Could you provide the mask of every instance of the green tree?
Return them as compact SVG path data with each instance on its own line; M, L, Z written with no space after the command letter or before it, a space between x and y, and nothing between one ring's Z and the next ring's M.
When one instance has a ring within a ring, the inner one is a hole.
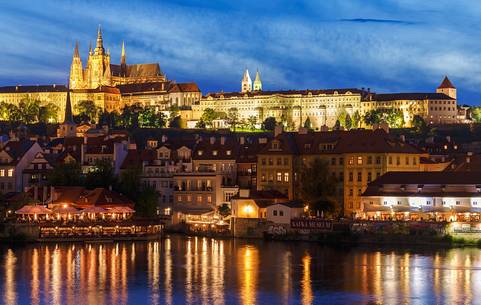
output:
M352 120L350 115L348 114L346 114L344 125L344 127L348 130L350 130L352 127Z
M235 130L239 122L239 116L238 109L234 107L229 109L227 114L226 121L233 130L235 133Z
M255 130L256 128L257 120L257 116L249 116L247 120L248 128L251 130Z
M304 126L302 127L309 129L313 128L312 127L312 125L309 117L307 117L304 123Z
M38 118L39 122L47 123L56 122L57 120L59 108L58 106L52 103L49 103L45 105L40 107L39 110Z
M169 107L169 120L172 120L178 116L179 116L180 110L179 106L175 105L173 105Z
M197 128L202 128L200 129L206 128L206 126L205 122L204 122L201 120L197 121L197 122L195 126Z
M338 120L340 124L340 126L341 126L345 127L346 125L346 118L348 115L348 114L345 109L342 109L338 115L337 121Z
M277 123L275 118L273 117L268 117L263 121L262 125L262 129L265 130L273 131L275 128Z
M429 131L429 129L425 121L421 116L417 115L416 115L413 117L412 126L417 134L427 134Z
M173 119L169 121L169 127L172 128L181 128L181 119L180 115L173 118Z
M0 118L2 121L6 121L10 120L11 108L10 104L2 101L1 103L0 101Z
M341 124L339 120L340 119L336 120L334 127L333 125L333 130L340 130L341 128Z
M359 128L360 126L361 120L361 116L358 110L356 110L353 115L352 118L352 127L355 128Z
M316 158L307 164L303 165L300 171L299 195L301 199L309 205L309 209L313 211L320 211L330 213L334 213L338 211L339 207L337 203L336 194L338 182L336 178L329 173L329 166L327 162L318 158Z
M473 120L477 123L481 123L481 106L476 106L478 107L471 107L471 116Z
M77 112L82 119L91 122L96 122L99 114L100 114L101 110L101 108L96 106L97 105L93 102L95 101L87 100L81 100L83 101L79 101L76 107Z
M111 161L107 160L96 160L92 169L86 174L85 179L85 186L90 189L101 187L108 188L114 185L116 181L114 174L114 170Z
M138 166L132 166L122 171L120 175L120 179L119 183L114 188L119 192L123 194L132 200L135 200L139 194L141 187L141 181L140 176L142 172L141 168Z
M205 123L205 127L210 128L212 128L213 122L214 120L218 118L218 114L214 109L210 108L206 108L203 112L201 116L200 120Z
M142 128L148 127L153 128L160 128L165 127L166 121L165 115L161 112L156 112L154 108L150 107L145 107L147 108L142 108L139 112L138 120L139 122L139 126Z
M155 217L157 214L158 201L159 197L159 193L153 188L148 186L144 186L135 201L135 206L136 216L141 217Z
M26 98L21 100L18 107L20 114L20 119L25 123L30 124L38 121L38 118L40 106L40 102L38 101Z
M226 217L230 215L231 215L231 210L227 204L223 204L219 206L218 205L218 209L217 207L218 212L222 217Z
M77 162L67 162L65 163L61 163L56 165L53 169L47 176L47 182L49 186L83 186L84 182L80 164Z

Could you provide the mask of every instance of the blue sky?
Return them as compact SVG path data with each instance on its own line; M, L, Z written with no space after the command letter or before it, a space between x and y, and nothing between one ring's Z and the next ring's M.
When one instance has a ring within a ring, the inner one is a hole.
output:
M389 0L379 1L358 0L278 1L245 0L129 1L30 1L16 0L0 2L0 85L66 83L75 40L79 41L82 58L85 64L89 41L95 42L97 26L102 23L105 47L110 48L113 62L119 62L121 41L125 39L128 63L158 62L169 78L179 82L196 81L203 92L239 90L243 71L247 66L253 75L256 69L260 69L265 90L321 88L368 87L377 92L432 92L447 74L458 89L459 103L481 104L481 3L466 0L450 1Z

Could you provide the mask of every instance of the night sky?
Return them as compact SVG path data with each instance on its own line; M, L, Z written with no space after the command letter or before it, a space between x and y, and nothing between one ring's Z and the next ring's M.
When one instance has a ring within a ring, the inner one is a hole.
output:
M277 1L241 0L206 1L202 0L178 1L28 1L16 0L0 2L0 85L33 84L66 84L75 40L79 41L81 57L85 65L89 42L95 43L97 28L101 23L104 34L104 47L111 49L112 63L119 63L121 42L125 40L128 63L158 62L168 78L179 82L196 81L203 92L240 90L240 82L244 68L250 69L253 78L257 67L261 73L264 90L363 87L379 92L433 92L447 74L458 89L458 103L481 104L481 4L477 1L460 0L456 1L385 0L381 1L349 0L298 1L286 0Z

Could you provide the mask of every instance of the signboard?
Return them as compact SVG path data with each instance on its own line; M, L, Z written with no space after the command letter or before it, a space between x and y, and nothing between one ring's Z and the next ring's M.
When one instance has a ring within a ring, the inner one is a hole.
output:
M304 229L322 231L332 231L332 221L328 220L320 219L291 219L291 228L298 229Z

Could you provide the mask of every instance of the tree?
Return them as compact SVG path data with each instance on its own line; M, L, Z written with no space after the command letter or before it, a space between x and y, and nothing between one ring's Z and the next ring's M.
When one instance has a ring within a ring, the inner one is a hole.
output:
M356 110L353 115L352 118L352 127L355 128L359 128L360 126L361 120L361 116L358 110Z
M47 105L42 106L39 108L38 121L40 122L47 123L56 122L57 120L59 108L58 106L52 103L48 103Z
M255 130L256 128L257 120L257 116L249 116L247 120L248 128L251 130Z
M476 106L478 107L471 107L471 116L473 120L477 123L481 123L481 106Z
M262 129L265 130L273 131L275 128L277 123L275 118L273 117L268 117L263 121L262 125Z
M19 104L18 109L20 114L20 118L24 123L29 124L33 123L38 121L38 118L40 106L40 103L41 102L27 98L26 99L22 99Z
M79 186L83 185L84 181L82 173L80 164L76 162L67 162L65 163L61 163L54 167L54 168L47 176L47 181L49 186Z
M205 127L212 128L213 122L214 120L218 118L218 114L214 109L210 108L206 108L202 114L200 120L205 123Z
M365 124L370 126L384 122L385 122L392 128L399 128L405 125L403 112L399 109L387 108L389 109L383 108L380 109L374 109L368 112L364 116L364 120Z
M92 169L86 174L85 179L85 186L90 189L101 187L108 188L114 185L116 181L114 175L114 170L112 164L110 160L96 160Z
M226 121L233 130L235 132L236 127L239 121L239 116L238 109L234 107L229 109L227 114Z
M341 128L341 124L339 120L336 120L334 127L333 125L333 130L340 130Z
M138 166L132 166L122 171L120 175L120 180L115 187L116 190L131 199L135 200L139 194L139 190L141 189L141 183L140 176L142 172L141 168Z
M145 107L147 108L142 108L139 113L138 119L140 127L143 128L147 127L154 128L160 128L165 127L166 121L165 115L161 112L156 112L154 108L150 107Z
M101 108L96 106L94 102L89 100L82 100L81 102L80 100L76 106L76 109L79 115L82 119L87 120L90 122L94 122L98 119L97 118L101 111Z
M136 213L136 216L145 217L152 217L156 216L157 212L159 193L153 188L148 186L144 186L136 199L135 209Z
M206 128L206 126L205 122L204 122L201 120L197 121L197 122L195 126L196 128L200 128L203 129L201 128Z
M0 101L0 118L2 121L6 121L10 120L11 109L11 105L13 105L8 103L2 101L1 103Z
M341 126L345 127L346 125L346 118L348 115L348 114L345 109L342 109L339 114L337 120L339 121L340 125Z
M172 128L181 128L181 119L180 115L173 118L173 119L169 121L169 127Z
M428 133L429 129L425 121L421 116L417 115L416 115L413 117L412 126L417 134L424 134Z
M320 158L316 158L307 164L304 164L300 171L300 175L299 194L301 199L308 204L310 210L332 213L336 212L338 209L336 197L336 191L338 182L336 178L329 173L328 163Z
M304 126L302 127L309 129L313 128L312 127L312 125L309 117L307 117L304 123Z
M231 215L231 210L227 204L223 204L217 207L218 211L218 212L222 217L226 217L230 215Z
M345 121L344 125L347 130L350 130L352 127L352 120L350 115L348 114L346 114Z

